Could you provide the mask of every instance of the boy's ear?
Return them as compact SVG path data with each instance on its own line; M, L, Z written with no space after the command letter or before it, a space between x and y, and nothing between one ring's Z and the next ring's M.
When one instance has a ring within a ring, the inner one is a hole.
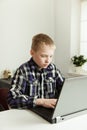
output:
M34 52L31 48L30 53L31 57L34 53Z

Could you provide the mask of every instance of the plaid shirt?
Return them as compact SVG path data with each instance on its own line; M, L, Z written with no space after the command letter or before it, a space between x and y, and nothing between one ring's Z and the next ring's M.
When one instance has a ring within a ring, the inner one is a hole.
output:
M54 64L51 64L46 68L40 70L37 65L33 60L32 57L29 61L21 65L17 70L14 75L12 79L12 86L8 94L8 103L11 108L29 108L34 106L34 100L37 98L57 98L60 92L63 81L64 81L62 76L61 75L61 74Z

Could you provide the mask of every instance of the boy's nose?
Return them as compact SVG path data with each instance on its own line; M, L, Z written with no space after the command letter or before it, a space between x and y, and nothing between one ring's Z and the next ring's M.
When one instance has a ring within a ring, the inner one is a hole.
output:
M46 63L49 63L50 62L50 58L48 56L46 59Z

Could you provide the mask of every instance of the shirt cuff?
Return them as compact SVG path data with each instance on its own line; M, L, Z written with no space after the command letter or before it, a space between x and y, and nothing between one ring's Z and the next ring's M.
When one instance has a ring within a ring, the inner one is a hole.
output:
M33 105L35 108L36 104L36 101L38 97L39 96L35 96L33 101Z

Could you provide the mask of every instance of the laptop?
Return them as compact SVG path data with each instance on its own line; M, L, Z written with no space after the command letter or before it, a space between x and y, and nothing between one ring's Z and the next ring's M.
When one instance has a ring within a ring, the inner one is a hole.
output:
M44 107L38 106L34 108L31 108L31 112L32 111L36 113L46 120L50 123L57 123L61 121L63 121L67 119L87 113L87 100L86 102L87 96L87 76L78 76L80 77L65 78L65 80L61 90L60 95L57 101L56 105L54 109L50 108L46 108Z

